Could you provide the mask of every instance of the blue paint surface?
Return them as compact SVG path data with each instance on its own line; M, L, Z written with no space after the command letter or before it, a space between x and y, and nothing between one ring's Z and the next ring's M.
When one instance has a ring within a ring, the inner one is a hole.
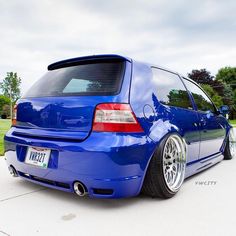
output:
M125 57L117 56L125 61L126 67L121 90L118 95L106 96L83 96L27 98L20 99L18 103L17 126L10 129L5 137L6 157L8 165L13 165L23 178L42 185L66 191L73 192L73 181L81 181L86 186L91 197L116 198L134 196L140 193L148 165L156 148L164 137L171 133L178 133L185 141L187 145L187 158L186 177L193 175L201 170L222 160L226 137L228 132L231 127L223 116L218 114L211 114L198 112L192 96L188 93L193 104L193 109L186 109L164 105L158 101L158 89L156 89L151 68L152 65L135 61ZM120 103L129 103L140 124L144 131L143 133L92 132L92 126L96 104L109 102ZM29 146L48 148L52 150L49 162L48 169L44 169L25 164L26 151ZM97 194L93 189L113 189L112 194L107 195ZM85 60L93 60L93 57L70 59L70 63ZM68 62L67 60L49 66L49 70ZM41 181L37 181L35 177L50 180L51 184ZM98 60L109 56L103 55L94 59ZM200 125L200 119L204 119L205 123ZM63 187L60 183L66 184L67 188ZM113 58L117 55L109 55Z

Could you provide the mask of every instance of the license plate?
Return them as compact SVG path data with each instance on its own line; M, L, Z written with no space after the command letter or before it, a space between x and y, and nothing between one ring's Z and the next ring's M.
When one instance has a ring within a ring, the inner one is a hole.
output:
M25 163L36 166L43 168L47 168L50 156L51 150L49 149L40 148L32 147L28 147L27 154L26 153Z

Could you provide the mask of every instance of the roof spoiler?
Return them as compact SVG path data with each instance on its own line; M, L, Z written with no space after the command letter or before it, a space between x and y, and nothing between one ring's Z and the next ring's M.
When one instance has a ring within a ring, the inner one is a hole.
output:
M80 57L68 59L60 61L53 63L48 66L48 70L53 70L61 68L66 67L74 66L80 64L86 64L90 62L105 60L123 60L131 62L131 59L129 58L118 55L112 54L109 54L105 55L96 55Z

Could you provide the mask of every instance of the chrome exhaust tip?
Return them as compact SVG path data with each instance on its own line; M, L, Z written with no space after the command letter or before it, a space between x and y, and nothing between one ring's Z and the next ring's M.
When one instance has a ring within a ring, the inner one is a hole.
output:
M13 166L9 166L8 169L12 177L18 177L18 173L17 172Z
M82 197L86 195L87 194L87 190L85 186L85 185L80 182L77 181L73 183L75 184L73 185L74 191L78 196Z

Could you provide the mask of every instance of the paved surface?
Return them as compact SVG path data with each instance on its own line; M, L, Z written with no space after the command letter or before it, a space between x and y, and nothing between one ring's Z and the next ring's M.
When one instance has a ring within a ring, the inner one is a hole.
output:
M100 235L104 236L109 235L115 236L130 235L141 236L154 235L192 235L236 236L236 218L235 214L236 210L236 159L229 161L224 161L209 169L185 181L181 190L174 198L167 200L152 199L145 197L139 197L127 199L113 200L103 200L84 198L80 198L72 194L44 188L25 181L19 178L13 178L9 175L3 158L0 159L0 236L9 235L13 236L54 235Z

